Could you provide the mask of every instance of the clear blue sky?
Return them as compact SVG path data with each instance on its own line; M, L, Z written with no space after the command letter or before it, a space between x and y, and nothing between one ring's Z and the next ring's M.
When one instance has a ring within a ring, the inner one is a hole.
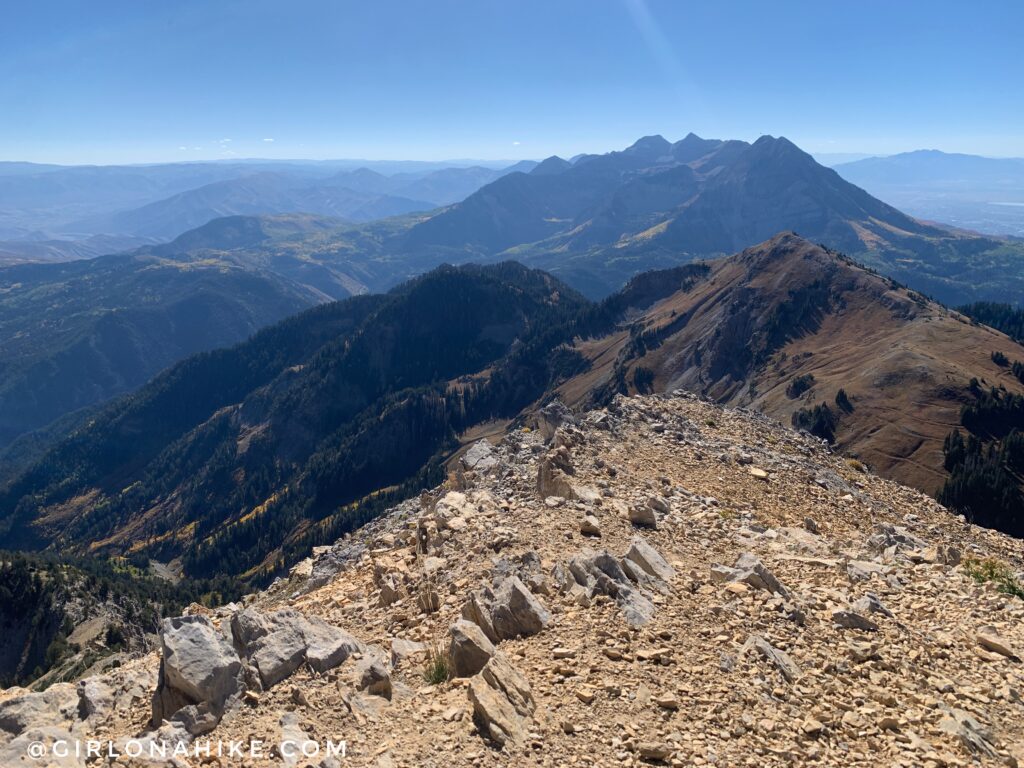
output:
M386 159L531 158L618 149L644 134L659 133L676 140L691 130L707 137L752 139L762 134L785 135L812 152L890 153L922 147L982 154L1024 156L1024 2L1018 0L959 2L901 0L844 2L750 2L666 0L172 0L51 0L5 4L0 28L0 159L100 163L223 158L235 156Z

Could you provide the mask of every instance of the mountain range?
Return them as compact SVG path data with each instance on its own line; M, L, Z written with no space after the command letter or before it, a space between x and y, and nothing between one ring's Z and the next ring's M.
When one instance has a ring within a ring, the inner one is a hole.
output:
M964 229L998 235L1024 236L1024 158L990 158L971 155L946 153L935 150L921 150L884 157L867 158L834 166L835 170L844 178L912 215L929 221L938 221Z
M66 416L138 387L162 369L189 354L241 341L259 328L309 306L362 293L382 292L441 263L494 262L510 259L545 270L594 300L616 292L633 274L732 253L786 229L842 252L915 289L953 306L981 299L1016 302L1023 293L1022 242L982 237L917 221L871 196L782 138L763 137L754 143L703 139L692 134L675 143L648 136L623 151L496 170L466 168L386 175L364 168L320 170L319 190L361 187L379 203L398 200L397 193L442 195L441 186L457 197L454 178L471 186L498 175L466 199L438 209L359 224L308 215L218 218L165 243L145 246L130 253L61 265L26 265L0 271L0 325L5 331L0 369L0 449ZM0 458L0 477L6 476L41 444L37 435ZM185 223L174 211L203 216L187 204L146 220ZM202 188L237 191L249 184L227 179ZM261 172L248 177L276 185L279 175ZM62 171L9 176L30 181ZM183 182L165 168L164 187ZM217 165L192 174L223 173ZM195 197L188 191L172 199Z
M821 437L878 472L935 493L949 478L947 437L956 428L990 439L964 416L972 405L990 407L989 396L1011 403L1024 389L1007 361L1024 361L1023 346L793 233L785 233L733 256L641 275L601 302L592 303L552 276L514 263L440 268L384 294L360 296L314 308L262 331L243 344L189 358L154 379L138 392L110 403L50 447L0 493L0 548L146 554L198 578L224 573L260 581L305 553L372 518L380 509L443 476L445 461L463 441L495 429L555 396L573 405L606 405L616 394L687 389L730 405L755 407ZM978 513L977 522L1013 530L1014 519ZM986 395L980 381L1004 394Z
M978 297L1016 301L1022 294L1021 243L975 235L921 222L878 200L825 167L784 138L763 137L753 143L701 139L691 134L673 145L659 136L646 137L622 152L577 158L573 163L550 157L528 175L512 174L485 187L458 204L412 227L399 248L451 258L468 249L477 258L513 258L550 271L593 296L609 293L630 276L645 269L734 252L788 229L839 250L944 302L959 303Z

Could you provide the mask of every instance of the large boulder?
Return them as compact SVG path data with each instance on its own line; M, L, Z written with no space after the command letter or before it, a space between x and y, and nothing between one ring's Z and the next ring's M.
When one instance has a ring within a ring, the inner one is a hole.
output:
M174 720L181 723L190 734L195 736L212 730L227 710L238 698L245 689L242 662L227 638L205 616L185 616L166 619L161 623L160 632L162 658L157 687L153 700L152 715L153 725L159 727L163 720Z
M235 614L232 620L232 632L236 646L257 672L263 688L269 688L289 676L305 662L316 671L322 673L339 665L353 653L361 650L361 645L348 633L317 618L309 618L289 607L272 613L263 613L249 608Z
M41 692L26 692L6 699L0 702L0 737L6 734L10 737L20 734L30 729L51 727L68 728L79 717L80 697L76 686L68 683L58 683Z
M450 629L449 659L452 677L470 677L480 672L494 654L496 649L493 644L478 625L473 622L460 618Z
M506 656L499 652L492 657L478 675L471 678L467 694L473 707L473 716L481 732L500 746L510 744L518 746L523 744L527 738L529 725L536 707L529 683L525 677L513 667Z

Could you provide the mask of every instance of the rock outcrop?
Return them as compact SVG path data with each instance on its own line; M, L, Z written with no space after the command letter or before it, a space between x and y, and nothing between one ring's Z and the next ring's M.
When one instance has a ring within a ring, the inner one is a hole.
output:
M507 745L522 746L527 737L529 724L536 707L529 683L525 677L515 668L504 654L499 653L492 657L478 675L471 679L468 691L469 699L473 707L474 719L491 740L499 746Z

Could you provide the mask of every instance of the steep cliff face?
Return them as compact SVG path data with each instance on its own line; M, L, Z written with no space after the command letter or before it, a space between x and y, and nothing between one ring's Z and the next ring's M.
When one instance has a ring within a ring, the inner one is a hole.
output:
M15 765L32 741L94 738L120 745L166 740L187 750L236 741L265 750L245 760L255 768L281 765L284 742L309 744L312 765L334 766L328 743L346 741L344 764L363 766L570 764L746 764L754 756L760 765L1011 765L1024 758L1021 728L1024 638L1021 542L962 522L921 493L880 478L833 455L816 439L787 430L768 418L680 395L612 399L607 408L576 415L551 404L492 444L477 443L450 464L450 479L301 563L271 588L213 612L199 607L161 624L160 650L75 685L59 684L36 695L13 689L0 694L0 761Z

